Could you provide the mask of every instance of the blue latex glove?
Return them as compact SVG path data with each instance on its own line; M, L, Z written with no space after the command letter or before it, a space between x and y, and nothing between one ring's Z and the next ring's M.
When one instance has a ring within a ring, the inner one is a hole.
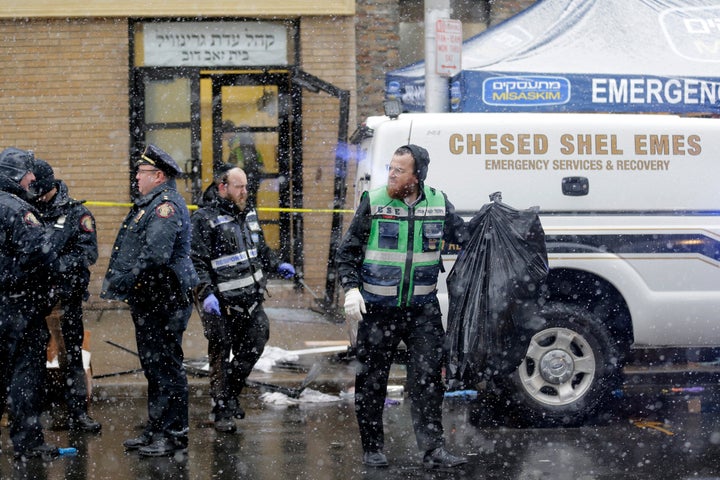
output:
M218 300L214 294L211 294L203 300L203 310L207 313L211 313L219 316L221 314Z
M294 277L296 272L295 271L294 266L289 263L281 263L278 267L278 272L282 277L286 279L290 279Z

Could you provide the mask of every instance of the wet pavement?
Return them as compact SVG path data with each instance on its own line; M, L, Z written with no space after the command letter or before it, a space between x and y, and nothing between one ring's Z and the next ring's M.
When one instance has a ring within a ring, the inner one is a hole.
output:
M138 434L144 419L144 398L128 398L96 402L91 413L104 424L101 435L79 434L48 430L47 440L62 446L73 445L79 450L77 456L61 457L49 463L34 459L25 464L17 463L5 452L0 457L0 476L4 478L67 479L362 479L468 478L508 479L649 479L720 478L720 417L717 412L690 413L684 407L687 402L682 396L662 406L652 399L652 412L644 411L643 424L634 423L627 404L600 424L572 428L529 429L483 425L477 403L454 399L446 401L444 418L449 451L468 456L468 465L449 471L426 471L421 466L421 456L416 449L410 425L409 402L402 400L386 409L386 452L391 466L385 469L368 469L359 462L361 454L351 399L339 399L335 402L278 406L266 403L255 394L242 397L248 417L238 422L239 430L234 434L217 434L207 420L208 398L200 396L192 398L190 443L187 455L180 458L141 458L135 453L125 453L121 444L124 439ZM3 431L3 451L8 452L7 433Z
M79 453L46 463L36 458L26 463L14 462L6 426L1 432L0 478L31 479L284 479L432 479L436 478L541 479L720 479L720 412L716 395L709 389L693 394L667 394L650 381L644 389L632 389L615 399L609 415L579 428L521 428L501 414L492 418L478 401L467 398L446 398L444 419L448 450L468 457L468 465L449 471L426 471L421 467L422 456L416 449L407 398L391 394L385 414L386 450L390 466L384 469L369 469L360 463L361 451L351 395L353 373L352 364L326 355L304 356L291 368L277 366L271 373L254 372L251 379L291 387L300 385L310 364L321 363L323 373L304 393L330 402L325 403L296 401L288 406L269 402L288 397L263 395L262 389L248 389L240 399L248 416L239 422L236 434L216 433L209 420L208 377L191 375L190 440L187 456L149 459L123 451L122 440L139 435L146 416L145 382L141 373L121 374L139 367L135 356L107 342L135 349L128 312L108 312L87 322L93 338L93 375L104 377L94 381L91 415L104 424L101 435L77 434L52 429L53 419L47 415L46 440L62 447L75 446ZM347 337L343 327L311 311L270 307L271 346L294 350L342 342ZM206 349L198 319L193 319L186 338L186 357L201 358ZM393 367L392 384L401 384L405 372L400 365Z

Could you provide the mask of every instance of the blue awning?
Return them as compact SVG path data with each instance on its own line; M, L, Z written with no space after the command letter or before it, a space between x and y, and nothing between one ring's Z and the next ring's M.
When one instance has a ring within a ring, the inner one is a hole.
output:
M448 94L452 111L477 112L635 112L689 114L720 114L720 28L714 19L720 18L720 7L715 0L543 0L519 14L463 43L461 72L449 81ZM386 74L386 95L400 97L405 111L424 111L425 62L418 62Z

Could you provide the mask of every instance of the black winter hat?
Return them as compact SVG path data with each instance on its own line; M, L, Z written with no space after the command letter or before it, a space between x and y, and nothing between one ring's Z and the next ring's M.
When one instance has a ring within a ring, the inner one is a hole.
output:
M55 178L53 169L47 162L41 159L36 159L33 171L35 177L35 181L31 183L31 189L33 194L39 197L47 193L55 187Z
M213 171L213 176L216 181L218 181L229 172L232 168L237 168L237 165L230 163L220 163L222 164L215 165Z
M7 177L17 183L19 183L25 175L33 170L34 160L34 155L32 152L23 150L13 147L9 147L0 152L0 174Z
M428 151L423 147L413 144L404 145L404 147L410 150L414 159L415 169L415 174L420 182L424 182L427 176L430 159Z

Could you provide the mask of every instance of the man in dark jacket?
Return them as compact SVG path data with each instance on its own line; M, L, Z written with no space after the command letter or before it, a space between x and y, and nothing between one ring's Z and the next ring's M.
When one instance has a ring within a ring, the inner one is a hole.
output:
M244 418L244 412L238 403L238 397L253 367L261 355L269 336L269 322L262 305L267 280L266 273L278 273L288 279L295 275L294 268L288 263L281 263L273 251L266 244L255 210L247 205L247 177L241 168L233 168L224 172L218 179L216 196L192 215L192 259L201 281L196 292L207 342L211 373L211 394L213 398L213 417L216 430L230 433L236 430L235 418Z
M209 204L217 197L218 191L218 186L222 181L228 171L237 166L229 163L222 163L213 167L213 181L205 190L198 204L199 208Z
M338 249L336 259L340 281L345 291L345 312L347 321L359 324L357 335L357 358L359 363L355 387L355 406L363 450L363 463L372 467L386 467L388 463L384 452L383 410L389 372L397 346L401 340L406 344L408 353L407 380L413 425L418 446L424 452L423 463L426 468L453 467L466 463L465 458L454 456L445 450L442 421L442 403L445 390L442 371L444 333L436 286L441 266L442 241L463 245L467 236L463 219L457 215L443 192L424 185L430 159L427 150L416 145L407 145L396 150L391 160L387 185L363 194L355 215Z
M30 152L11 147L0 152L0 252L0 269L3 273L0 279L0 310L3 319L0 323L0 416L4 412L7 401L11 420L10 435L13 444L16 458L24 459L37 456L56 457L59 453L57 447L45 443L40 417L42 409L45 374L46 348L49 335L42 313L38 307L48 293L45 286L50 270L50 266L56 257L35 209L27 203L29 186L35 178L33 173L34 155Z
M139 437L126 440L123 445L130 450L137 449L142 456L163 456L186 452L188 440L188 384L183 362L182 338L192 311L191 291L197 284L198 278L190 258L190 219L186 203L176 188L175 178L181 175L182 171L172 157L155 145L148 145L137 162L136 178L140 197L136 199L117 236L101 293L102 298L125 301L129 304L135 328L137 346L141 364L148 383L148 422L143 433Z
M82 302L89 297L90 266L97 261L98 251L94 217L82 202L71 198L66 185L62 180L56 180L51 166L43 160L36 158L34 168L35 180L30 187L34 197L33 202L50 233L54 247L58 254L50 281L53 290L48 307L53 313L47 320L59 319L62 334L58 341L62 354L58 358L63 374L64 397L68 410L68 426L74 430L98 433L102 426L88 415L88 388L82 353L84 334Z

